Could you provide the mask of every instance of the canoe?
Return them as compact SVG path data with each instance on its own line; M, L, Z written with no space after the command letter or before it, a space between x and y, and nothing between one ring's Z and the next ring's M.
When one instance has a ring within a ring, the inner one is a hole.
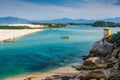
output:
M61 36L61 39L71 39L73 37L69 36Z
M6 42L12 42L17 40L14 38L10 38L3 41Z

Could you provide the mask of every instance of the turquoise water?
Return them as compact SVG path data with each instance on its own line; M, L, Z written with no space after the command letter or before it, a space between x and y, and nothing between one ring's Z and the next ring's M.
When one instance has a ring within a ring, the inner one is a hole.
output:
M0 80L3 78L16 75L19 74L25 73L29 73L41 71L45 71L51 69L63 66L69 64L77 62L82 62L81 57L83 55L84 55L88 54L91 47L94 42L101 39L103 35L102 36L103 29L101 28L97 28L89 26L70 26L66 28L52 29L48 29L44 30L41 32L34 33L23 37L16 40L18 41L14 42L10 42L0 43ZM72 36L72 39L66 40L59 38L62 36L68 36L66 35Z

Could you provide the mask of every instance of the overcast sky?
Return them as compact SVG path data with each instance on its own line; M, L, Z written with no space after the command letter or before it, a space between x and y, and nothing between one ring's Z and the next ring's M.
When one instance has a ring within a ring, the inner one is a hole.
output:
M28 19L41 20L47 20L60 18L64 18L81 19L79 18L86 19L101 19L105 18L120 17L120 0L0 0L0 17L10 16L24 18Z

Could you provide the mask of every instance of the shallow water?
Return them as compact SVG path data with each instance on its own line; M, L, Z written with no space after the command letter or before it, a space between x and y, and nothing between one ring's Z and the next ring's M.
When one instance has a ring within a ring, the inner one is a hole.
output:
M103 28L100 28L88 26L70 26L66 28L52 29L47 29L41 32L38 32L27 36L21 37L23 38L18 38L16 42L10 42L0 43L0 80L6 77L13 76L19 74L36 72L40 71L44 71L52 69L63 66L69 64L77 62L82 62L81 57L81 56L86 55L88 54L93 43L99 40L103 37ZM72 36L72 38L67 40L68 39L63 39L59 38L62 36ZM119 28L111 28L112 32L114 33L120 30Z

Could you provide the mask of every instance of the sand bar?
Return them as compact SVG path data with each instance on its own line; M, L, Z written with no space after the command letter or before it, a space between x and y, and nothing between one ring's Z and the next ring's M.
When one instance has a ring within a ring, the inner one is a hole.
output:
M14 29L16 30L10 29L0 29L0 42L4 41L5 40L16 38L18 38L32 33L38 32L44 30L42 29L21 29L23 30L19 29Z

